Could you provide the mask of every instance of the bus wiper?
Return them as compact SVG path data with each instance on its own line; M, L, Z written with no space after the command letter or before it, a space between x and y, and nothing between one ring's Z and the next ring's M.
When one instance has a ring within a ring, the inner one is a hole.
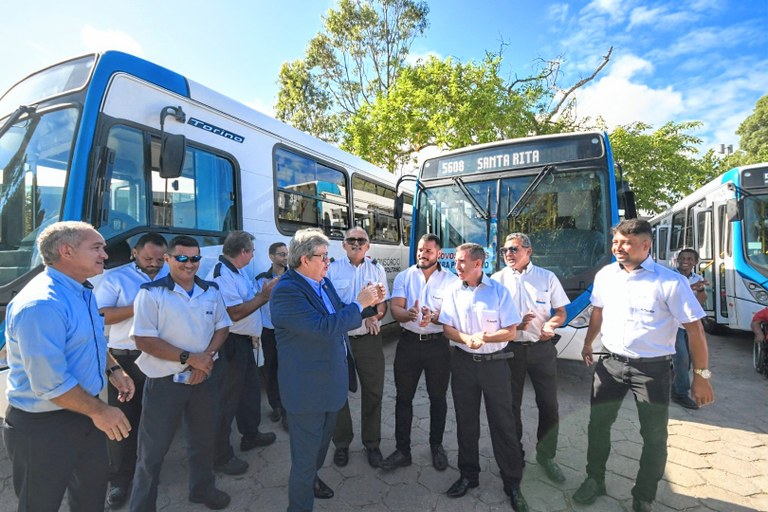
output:
M25 114L31 115L36 111L36 107L32 106L26 106L22 105L17 108L8 118L5 122L0 129L0 137L2 137L11 126L16 123L21 116Z
M515 218L519 216L523 209L527 204L531 196L534 191L548 175L552 173L557 168L554 166L548 165L543 167L531 182L520 197L509 211L506 217L507 219L511 218Z
M456 183L462 192L469 201L481 218L487 221L490 219L490 213L484 209L471 193L464 183L462 179L458 176L453 178L454 183Z

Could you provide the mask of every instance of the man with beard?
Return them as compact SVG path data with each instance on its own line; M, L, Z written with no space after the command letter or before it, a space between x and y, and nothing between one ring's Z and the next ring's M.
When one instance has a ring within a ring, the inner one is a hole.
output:
M391 300L392 315L402 327L394 362L394 374L396 389L395 424L396 450L383 461L381 469L390 470L412 464L410 440L413 412L413 401L421 374L425 374L426 386L430 401L430 429L429 438L433 466L440 471L447 469L448 461L442 443L446 423L447 407L446 394L450 377L450 347L438 319L446 289L458 279L454 274L442 268L438 262L442 246L440 238L433 234L424 234L419 241L417 249L417 264L398 274L394 282Z
M142 284L164 277L169 272L163 258L168 244L162 235L155 233L147 233L139 238L131 253L133 261L108 273L95 289L95 296L106 325L110 326L108 342L109 351L126 373L134 380L136 391L133 400L125 402L118 399L119 390L110 383L108 387L108 403L121 409L137 433L140 419L145 376L135 363L140 353L130 335L134 314L134 301ZM110 489L107 500L111 508L116 509L122 506L128 497L136 462L137 434L121 442L109 441L110 475Z

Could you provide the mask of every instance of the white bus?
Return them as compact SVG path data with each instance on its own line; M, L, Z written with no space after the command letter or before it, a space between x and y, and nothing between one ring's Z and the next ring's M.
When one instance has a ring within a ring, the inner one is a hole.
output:
M267 246L276 241L288 241L297 228L321 227L332 240L331 256L342 257L341 239L347 227L363 225L371 239L370 255L384 264L390 280L408 264L407 248L410 218L394 219L395 177L388 172L160 66L121 52L110 52L83 56L53 65L21 80L0 98L0 322L0 347L4 346L4 324L6 304L43 267L35 243L40 230L58 220L83 220L95 225L107 240L108 270L129 261L130 248L141 235L152 230L169 238L183 233L199 240L204 258L199 273L205 275L218 258L226 232L241 228L256 236L256 254L248 271L255 275L268 268Z
M700 258L698 272L708 281L705 326L708 332L715 332L721 327L750 331L751 319L756 312L768 306L768 164L763 163L730 170L678 202L673 207L651 219L655 239L653 256L657 261L672 266L675 255L681 248L692 248L698 251Z

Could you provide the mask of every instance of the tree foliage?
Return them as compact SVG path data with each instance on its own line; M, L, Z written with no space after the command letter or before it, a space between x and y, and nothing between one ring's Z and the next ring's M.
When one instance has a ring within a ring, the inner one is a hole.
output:
M700 121L679 122L669 122L654 132L651 125L639 122L617 127L610 135L615 160L622 166L623 174L636 194L637 208L651 214L659 213L714 178L718 173L716 168L717 162L712 156L711 152L699 159L697 147L701 140L688 132L702 126Z
M365 105L369 105L377 98L386 96L404 64L413 40L424 33L428 25L427 16L429 9L426 2L413 0L340 0L337 9L330 9L323 18L323 30L309 42L304 59L282 65L278 80L280 87L275 116L302 130L331 142L338 142L347 119Z
M768 162L768 94L758 100L753 111L740 125L736 132L740 137L740 150L722 160L719 166L722 172L734 167L757 163Z

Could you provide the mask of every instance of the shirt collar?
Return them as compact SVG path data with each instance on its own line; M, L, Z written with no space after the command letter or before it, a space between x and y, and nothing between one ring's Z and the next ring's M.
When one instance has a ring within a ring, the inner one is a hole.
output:
M46 267L46 272L51 279L56 282L67 287L76 292L81 292L83 288L89 289L93 290L93 285L87 280L84 282L79 282L62 272L52 267Z
M650 272L656 273L656 267L657 263L654 262L652 258L649 253L647 258L643 261L639 267L638 267ZM624 267L620 263L616 262L615 272L619 272L624 271ZM638 270L637 268L634 270Z
M219 261L231 271L234 273L239 273L239 269L227 258L223 255L219 255Z

